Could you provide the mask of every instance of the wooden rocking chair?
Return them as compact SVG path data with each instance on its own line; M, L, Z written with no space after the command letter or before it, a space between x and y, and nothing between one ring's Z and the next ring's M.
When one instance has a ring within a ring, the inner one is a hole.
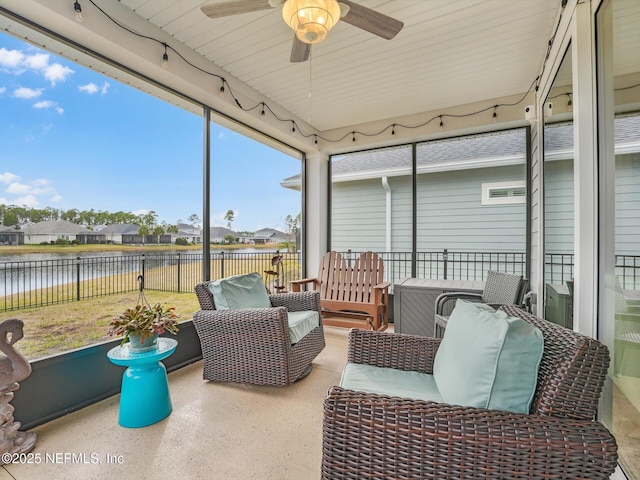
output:
M382 331L388 327L388 290L391 282L384 282L384 267L382 259L375 252L364 252L355 260L351 268L339 252L332 251L325 254L321 261L317 278L307 278L291 282L291 288L293 292L301 292L301 285L313 283L313 290L320 290L320 299L324 325L365 327L373 330Z

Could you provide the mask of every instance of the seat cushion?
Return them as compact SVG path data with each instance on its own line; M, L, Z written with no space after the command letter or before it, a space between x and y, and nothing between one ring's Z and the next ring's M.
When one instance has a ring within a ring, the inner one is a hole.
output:
M310 310L312 311L296 311L287 313L288 317L289 330L291 342L291 344L295 344L303 338L314 329L319 326L319 313L316 311Z
M347 389L385 395L429 401L442 402L442 398L432 375L422 373L414 371L406 371L363 364L347 363L343 371L340 386Z
M543 337L541 331L522 319L511 317L504 312L487 310L483 306L462 300L458 300L449 320L440 346L435 356L433 370L434 378L444 402L451 404L510 411L518 413L528 413L535 392L538 371L543 351Z
M247 308L266 308L271 307L270 301L261 277L259 273L253 271L253 273L228 277L209 283L208 287L214 299L215 308L219 310L223 310Z

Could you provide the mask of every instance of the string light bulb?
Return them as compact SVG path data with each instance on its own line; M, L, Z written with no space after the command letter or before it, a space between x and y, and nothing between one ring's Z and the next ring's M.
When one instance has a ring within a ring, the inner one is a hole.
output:
M164 48L164 53L162 57L162 62L161 64L162 68L167 69L168 67L168 61L167 44L165 43L163 44Z
M392 128L391 134L394 135L395 135L395 123L394 125L393 123Z
M82 14L82 8L78 0L76 0L74 3L73 7L75 12L75 18L78 23L82 23L83 19Z
M492 122L495 123L497 122L497 113L496 111L498 106L496 105L494 108L492 116Z
M443 118L442 120L442 115L440 115L439 118L440 120L439 125L440 129L443 129L444 127Z
M221 96L223 96L225 92L225 81L223 77L221 80L221 86L220 86L218 95Z
M568 99L567 106L569 111L573 110L572 109L572 100L571 93L567 93Z

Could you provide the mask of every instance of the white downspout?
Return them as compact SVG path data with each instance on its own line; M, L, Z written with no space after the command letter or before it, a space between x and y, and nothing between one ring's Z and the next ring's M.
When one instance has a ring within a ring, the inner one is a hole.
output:
M381 177L382 185L386 193L386 236L385 251L390 253L391 249L391 221L392 217L391 208L392 192L386 176Z

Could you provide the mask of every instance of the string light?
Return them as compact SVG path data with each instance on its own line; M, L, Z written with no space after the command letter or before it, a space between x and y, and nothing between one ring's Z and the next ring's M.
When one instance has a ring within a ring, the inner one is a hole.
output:
M168 59L167 46L169 46L165 43L163 44L164 48L164 53L162 57L162 62L161 64L162 68L167 69L168 67Z
M221 78L221 86L220 86L218 95L221 96L223 96L225 92L225 79L223 78Z
M75 0L73 7L75 12L75 17L76 21L80 23L83 21L82 12L82 8L79 2L80 1Z
M249 112L259 108L261 115L265 115L268 110L275 119L281 122L290 122L292 135L298 131L302 137L309 138L313 136L315 145L321 139L326 142L335 143L341 142L351 133L352 141L356 141L355 136L356 134L368 137L375 137L381 135L391 127L393 136L397 127L402 127L406 129L415 129L422 128L439 119L439 129L444 129L443 117L463 118L478 115L489 110L493 109L493 119L496 121L498 107L512 107L521 104L532 90L538 91L542 74L537 76L520 99L512 103L497 104L464 114L438 114L421 123L409 125L395 123L388 125L376 132L369 132L355 131L349 132L337 138L327 138L314 133L306 133L300 129L295 120L279 116L264 102L259 102L251 107L243 107L232 88L221 75L206 70L194 64L188 60L180 53L168 44L149 36L141 34L120 23L99 7L94 0L88 0L91 4L113 23L133 35L162 44L165 48L165 52L169 49L191 67L205 74L218 78L222 83L220 93L227 91L237 106L245 112ZM74 10L78 11L76 4L82 10L77 0L74 4ZM634 85L626 88L632 88L639 85Z
M492 116L492 122L495 123L497 122L497 113L496 111L498 107L498 105L495 105L494 108Z

